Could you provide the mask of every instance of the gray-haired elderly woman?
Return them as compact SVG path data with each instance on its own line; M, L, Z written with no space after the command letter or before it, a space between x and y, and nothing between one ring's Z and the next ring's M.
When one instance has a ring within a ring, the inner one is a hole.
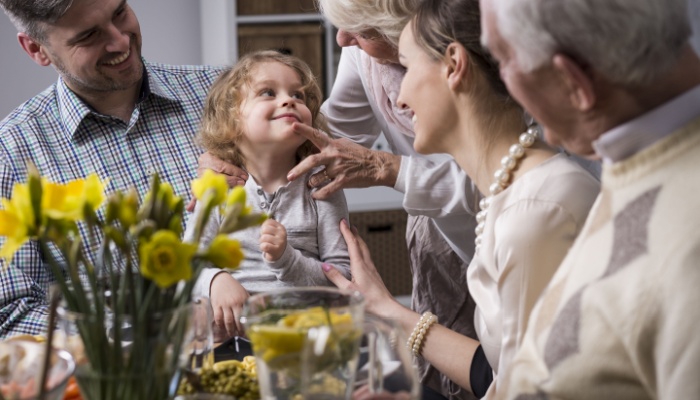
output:
M409 214L406 237L410 255L413 278L412 308L418 312L431 311L437 315L441 324L468 336L477 337L473 325L474 303L466 285L466 271L473 254L475 218L470 206L474 203L475 194L470 180L449 155L421 155L412 148L415 135L410 113L397 106L397 98L405 70L398 62L398 42L401 32L417 8L420 0L318 0L321 13L338 28L337 43L343 47L336 79L330 95L321 109L327 118L331 135L343 139L332 140L316 135L309 127L299 126L298 133L310 137L322 151L312 156L291 171L292 179L316 166L325 165L325 171L310 180L311 186L322 186L315 195L322 197L343 188L384 185L404 193L403 205ZM454 399L472 399L472 395L447 379L421 359L421 373L425 384ZM382 132L392 153L369 150Z

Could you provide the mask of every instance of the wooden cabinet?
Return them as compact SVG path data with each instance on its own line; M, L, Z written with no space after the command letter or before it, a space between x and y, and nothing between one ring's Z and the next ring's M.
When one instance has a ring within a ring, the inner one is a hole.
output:
M321 87L322 93L326 93L325 89L323 47L323 27L317 23L304 23L298 24L254 25L238 25L238 36L239 56L258 50L272 49L299 57L308 64L316 77Z
M350 223L357 228L359 234L367 244L374 263L379 273L391 294L395 296L401 296L410 295L412 291L412 278L406 241L406 226L408 215L404 209L391 210L355 212L350 214Z
M236 9L238 15L273 15L286 14L309 13L315 14L317 12L314 0L238 0Z
M203 60L205 64L234 64L242 55L255 50L273 49L297 56L307 62L316 75L324 93L328 95L334 79L338 57L340 50L335 41L335 28L316 11L314 0L207 0L200 3L202 23Z

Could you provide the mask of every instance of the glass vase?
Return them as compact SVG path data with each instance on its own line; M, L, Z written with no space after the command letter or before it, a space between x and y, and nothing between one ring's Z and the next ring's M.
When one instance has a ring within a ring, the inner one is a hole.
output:
M59 306L59 321L54 344L71 352L76 363L75 376L85 400L162 400L174 398L181 368L189 365L193 359L211 351L211 341L210 316L205 314L206 321L201 322L203 307L201 303L191 303L184 306L147 315L116 315L107 310L102 313L78 313Z

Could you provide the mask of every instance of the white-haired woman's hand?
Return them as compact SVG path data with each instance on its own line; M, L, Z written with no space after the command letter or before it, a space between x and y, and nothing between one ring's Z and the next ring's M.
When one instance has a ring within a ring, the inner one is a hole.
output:
M287 178L291 181L319 166L325 166L325 169L311 176L308 185L314 188L319 188L312 196L318 199L324 199L333 193L344 188L362 188L374 186L394 186L397 178L401 160L400 156L385 152L368 149L347 139L332 139L328 135L305 124L295 123L292 127L296 133L312 142L319 149L319 153L308 156L290 171Z

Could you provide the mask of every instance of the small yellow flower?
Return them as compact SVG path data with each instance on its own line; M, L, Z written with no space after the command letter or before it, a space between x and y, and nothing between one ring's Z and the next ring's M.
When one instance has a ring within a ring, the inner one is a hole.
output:
M0 251L0 257L10 262L14 254L36 231L35 220L29 188L27 184L16 183L13 187L13 190L11 199L1 199L2 206L3 210L0 210L0 236L7 237Z
M23 225L18 217L12 213L5 210L0 210L0 236L7 237L0 251L0 257L10 262L14 254L29 238L27 234L27 228Z
M221 204L224 200L228 189L228 185L224 176L216 173L210 170L205 170L205 171L201 178L196 179L192 181L192 190L196 198L201 201L209 190L213 190L212 204L217 205Z
M193 244L182 243L178 237L174 232L166 230L160 230L153 234L149 241L140 245L139 253L141 266L141 273L144 277L153 280L160 288L167 288L182 280L189 280L192 276L191 260L197 249Z
M205 258L219 268L230 269L234 269L238 267L243 258L243 255L239 241L228 237L227 235L217 235L212 241L206 253Z
M93 173L86 178L72 181L65 184L59 184L43 179L42 186L43 190L42 199L42 210L48 216L54 219L67 219L73 221L78 221L84 217L83 212L85 207L95 210L99 207L105 199L104 190L106 185L106 181L100 181L98 176Z
M2 203L3 209L13 214L18 219L19 223L28 228L27 230L33 230L36 224L34 211L32 208L32 200L28 184L14 183L11 199L2 199Z
M229 205L238 204L245 206L246 204L246 192L243 186L237 186L229 191L226 201L226 205L231 206Z

